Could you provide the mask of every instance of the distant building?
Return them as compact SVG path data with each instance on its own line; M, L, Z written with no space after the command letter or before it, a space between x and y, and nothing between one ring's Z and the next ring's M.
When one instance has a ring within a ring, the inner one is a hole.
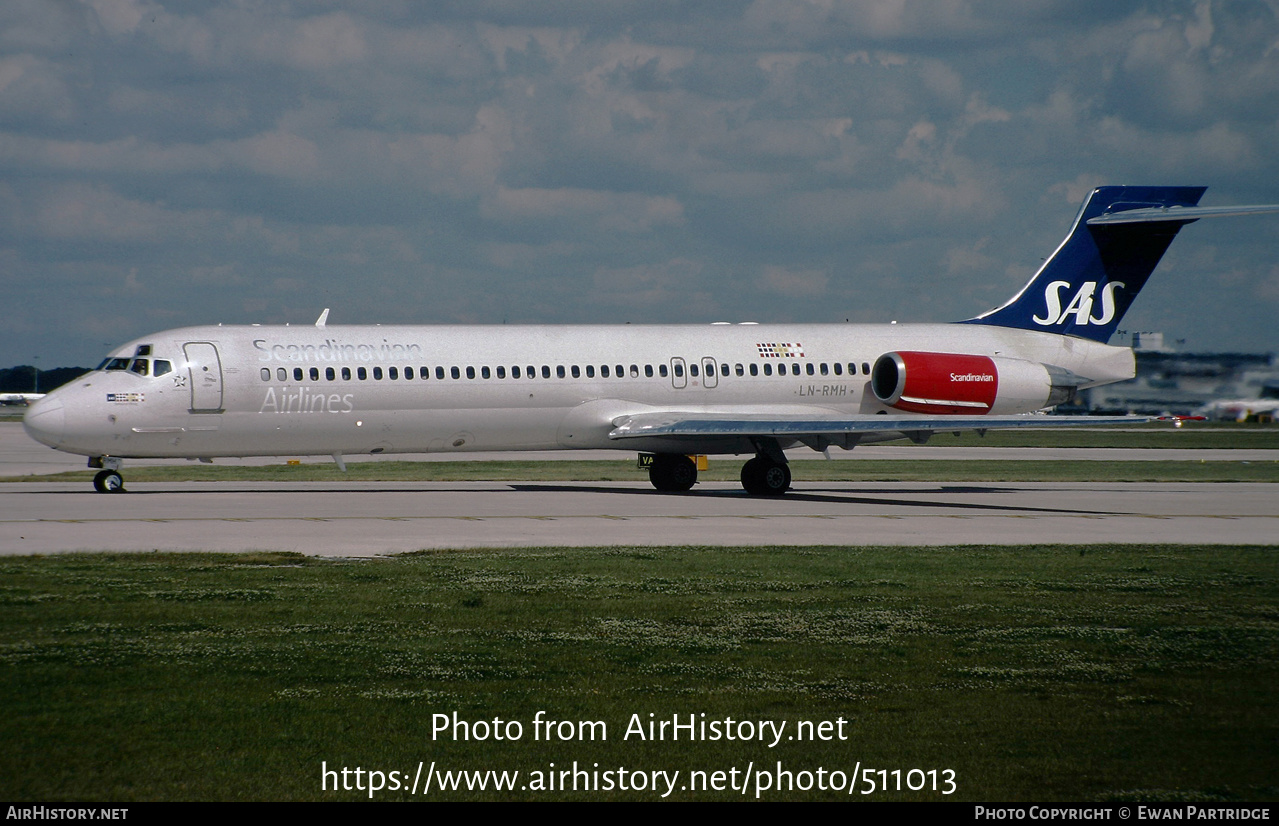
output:
M1081 402L1089 411L1154 415L1205 415L1216 419L1273 421L1279 406L1279 362L1273 354L1225 353L1181 353L1166 347L1161 333L1133 333L1137 375L1134 380L1086 390Z

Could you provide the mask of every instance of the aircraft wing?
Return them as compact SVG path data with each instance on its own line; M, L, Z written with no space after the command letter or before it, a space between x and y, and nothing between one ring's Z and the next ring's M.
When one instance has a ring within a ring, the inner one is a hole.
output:
M901 433L908 436L936 432L1020 428L1041 428L1133 424L1148 422L1150 417L1108 416L1047 416L1034 414L982 416L940 415L868 415L830 416L723 414L672 412L649 412L621 417L615 421L608 438L619 440L644 437L687 438L722 437L770 437L802 440L823 439L835 443L851 441L848 437L872 433Z

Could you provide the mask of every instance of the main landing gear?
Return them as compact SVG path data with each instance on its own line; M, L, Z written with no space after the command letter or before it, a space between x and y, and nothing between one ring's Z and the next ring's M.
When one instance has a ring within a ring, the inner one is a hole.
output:
M741 471L741 482L744 489L751 495L764 496L781 496L789 489L791 482L791 473L787 464L783 462L778 462L767 456L759 455L746 462Z
M649 469L651 483L660 492L685 492L692 488L697 480L697 466L694 460L685 455L671 454L657 454L653 459Z
M744 464L741 473L741 483L746 492L755 496L781 496L791 487L791 473L783 453L778 449L761 452ZM696 462L688 456L676 454L656 454L649 467L650 481L659 492L686 492L696 484L698 472ZM781 454L781 461L774 457L772 453Z
M90 468L103 468L95 475L93 483L95 490L100 493L120 493L125 492L123 478L119 470L122 465L122 460L114 457L91 457L88 464Z

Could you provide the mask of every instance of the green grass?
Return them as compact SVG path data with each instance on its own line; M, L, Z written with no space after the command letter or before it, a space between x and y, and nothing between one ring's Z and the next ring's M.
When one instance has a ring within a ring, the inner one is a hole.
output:
M14 800L359 799L360 793L321 793L320 766L412 771L420 760L448 769L542 770L597 763L600 769L743 770L750 764L800 770L954 769L961 800L1275 800L1279 735L1279 596L1274 547L1072 547L556 549L431 553L367 561L321 559L267 552L242 555L76 555L0 559L0 742L0 798ZM647 742L621 738L632 714L776 721L845 721L846 740L801 743ZM433 714L456 712L463 720L515 720L525 727L518 742L464 741L432 737ZM607 742L535 742L530 721L540 709L556 720L605 722ZM452 794L466 800L514 797L654 800L653 792L501 794ZM674 798L737 799L735 792L675 792ZM941 799L940 795L893 792L870 800ZM768 799L820 799L814 791L764 795Z
M791 462L795 481L998 481L1279 482L1279 462L1167 461L928 460L825 461L820 459ZM256 466L216 465L126 466L124 472L127 482L228 481L298 482L389 481L631 481L646 484L648 471L638 470L634 461L562 461L348 462L346 474L332 464L317 463ZM708 470L698 474L701 481L738 481L743 458L711 457ZM0 477L0 481L91 481L94 471L75 471L49 475Z
M973 432L963 432L958 435L941 433L935 435L927 444L933 446L962 447L1030 447L1081 448L1194 449L1279 449L1279 428L1270 424L1185 422L1180 429L1165 421L1131 427L1114 427L998 430L988 431L984 436Z

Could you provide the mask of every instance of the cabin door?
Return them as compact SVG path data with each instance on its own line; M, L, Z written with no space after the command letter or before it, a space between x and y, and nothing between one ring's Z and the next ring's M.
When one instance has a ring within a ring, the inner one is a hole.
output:
M184 345L183 349L186 357L191 393L191 402L190 413L223 413L223 385L221 364L217 349L214 344L207 342L192 342Z

